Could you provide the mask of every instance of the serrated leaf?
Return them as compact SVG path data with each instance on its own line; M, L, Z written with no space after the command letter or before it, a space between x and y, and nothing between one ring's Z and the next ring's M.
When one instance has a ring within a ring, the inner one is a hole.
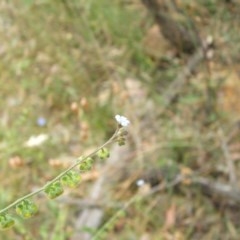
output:
M86 171L91 170L93 162L93 159L89 157L88 158L83 161L83 162L79 164L79 169L82 171Z
M44 191L50 199L53 199L61 195L64 191L62 186L60 182L56 182L52 184L51 184L46 187Z
M69 187L74 188L78 186L81 180L81 176L76 172L75 171L71 171L69 172L61 178L61 180L62 184Z
M38 209L37 205L28 199L26 199L24 200L17 205L15 209L17 214L20 216L24 218L30 218L36 214L38 210Z
M15 223L14 219L9 215L7 214L3 214L1 215L0 216L0 227L2 230L12 227Z

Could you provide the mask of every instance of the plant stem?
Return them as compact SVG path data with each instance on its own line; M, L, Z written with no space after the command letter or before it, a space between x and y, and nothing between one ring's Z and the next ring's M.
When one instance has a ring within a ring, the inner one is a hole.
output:
M10 209L14 207L18 204L24 200L34 196L41 192L45 190L45 188L59 180L62 177L69 172L78 165L82 162L88 158L93 156L101 149L113 142L119 130L119 128L117 128L115 132L110 139L106 141L103 145L99 147L87 156L81 159L82 158L77 158L75 163L70 166L69 168L62 172L57 176L42 187L18 199L1 210L0 211L0 215L3 214Z

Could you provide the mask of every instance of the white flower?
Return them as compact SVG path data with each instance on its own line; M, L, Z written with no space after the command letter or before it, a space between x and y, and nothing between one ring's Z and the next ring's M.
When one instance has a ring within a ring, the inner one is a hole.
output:
M143 186L145 183L146 182L142 179L138 179L136 182L136 185L139 187Z
M130 124L130 122L126 117L118 115L116 115L115 118L116 120L121 126L126 127Z
M29 147L33 147L38 146L40 145L48 139L48 135L46 134L41 134L37 136L32 136L27 140L29 141L25 142L25 146Z

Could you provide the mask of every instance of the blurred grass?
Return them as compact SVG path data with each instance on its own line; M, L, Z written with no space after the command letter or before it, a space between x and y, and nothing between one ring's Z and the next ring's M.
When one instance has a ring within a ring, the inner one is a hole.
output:
M184 64L183 60L167 58L167 67L159 68L159 61L146 55L142 41L152 21L139 1L108 0L68 1L46 0L32 1L14 0L10 2L4 0L0 5L0 37L1 41L0 52L1 59L0 66L1 77L0 124L0 177L1 207L45 183L60 172L63 166L56 168L49 163L50 159L61 159L67 156L76 157L93 146L100 144L111 134L114 124L111 117L125 110L124 104L116 104L115 94L119 94L114 89L116 83L120 84L127 78L135 78L143 81L149 93L149 98L154 99L157 111L161 104L161 95L178 74ZM210 114L205 110L209 103L205 84L209 78L206 69L203 65L179 95L177 99L155 123L162 127L156 134L156 149L160 148L160 152L154 153L147 160L157 166L171 165L169 176L178 166L185 165L202 173L221 172L214 167L223 165L219 160L222 156L216 134L219 124L228 127L233 123L231 111L224 115L224 109L220 109L213 105ZM240 230L229 212L224 215L223 220L217 208L209 199L202 196L198 190L189 193L184 187L175 193L169 192L161 193L160 197L141 201L134 204L123 219L108 233L108 239L130 239L146 235L151 239L219 239L219 233L224 234L223 239L232 239ZM213 63L212 75L209 81L213 82L213 91L218 91L217 76L219 68L229 71L237 61L239 46L238 21L231 9L216 0L202 0L192 6L192 1L183 1L182 5L192 14L197 13L202 36L212 35L221 51L217 51ZM35 200L39 202L40 212L35 218L25 221L19 219L17 225L11 230L0 233L1 239L68 239L73 229L73 210L54 201L46 201L40 196ZM24 144L30 137L44 132L50 136L46 143L37 148L27 148ZM172 211L172 204L176 209L178 222L170 229L165 228L167 211ZM88 188L81 185L78 190L71 193L80 196ZM39 126L36 120L43 116L47 122L45 126ZM10 160L16 157L20 158L22 165L17 166ZM77 103L78 111L71 107L73 103ZM85 130L87 135L81 135Z
M62 154L77 155L90 145L102 143L111 133L107 129L114 125L109 121L115 113L120 113L121 109L114 109L112 103L111 83L118 77L122 78L131 68L135 73L140 65L144 66L144 55L141 50L140 42L143 32L139 25L141 12L134 8L126 6L122 1L113 1L110 5L108 0L95 1L20 1L2 2L0 14L1 24L0 28L2 41L0 71L1 69L1 99L0 103L1 115L1 171L1 207L45 183L47 179L55 176L61 169L55 169L49 165L49 158L59 158ZM71 232L71 221L68 210L57 203L39 200L41 204L39 215L33 219L26 221L19 220L17 225L11 230L0 233L2 239L16 239L20 237L26 239L67 239L67 235ZM37 135L41 133L46 133L50 135L50 139L40 147L34 148L25 148L24 143L33 135ZM81 140L80 131L83 123L87 123L90 137L85 140ZM22 166L15 166L10 160L16 156L22 160ZM37 125L38 117L44 117L48 123L43 127ZM71 110L71 105L75 101L80 109L80 113ZM100 102L99 97L103 91L111 92ZM81 104L83 98L87 98L86 110Z

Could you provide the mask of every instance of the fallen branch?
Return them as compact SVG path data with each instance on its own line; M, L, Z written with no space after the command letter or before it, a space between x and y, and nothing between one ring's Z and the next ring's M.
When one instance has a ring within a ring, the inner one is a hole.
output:
M211 195L218 195L226 198L237 203L240 203L240 189L237 188L227 184L216 182L214 182L206 178L200 177L195 177L192 179L192 183L198 185L202 187L204 191Z

